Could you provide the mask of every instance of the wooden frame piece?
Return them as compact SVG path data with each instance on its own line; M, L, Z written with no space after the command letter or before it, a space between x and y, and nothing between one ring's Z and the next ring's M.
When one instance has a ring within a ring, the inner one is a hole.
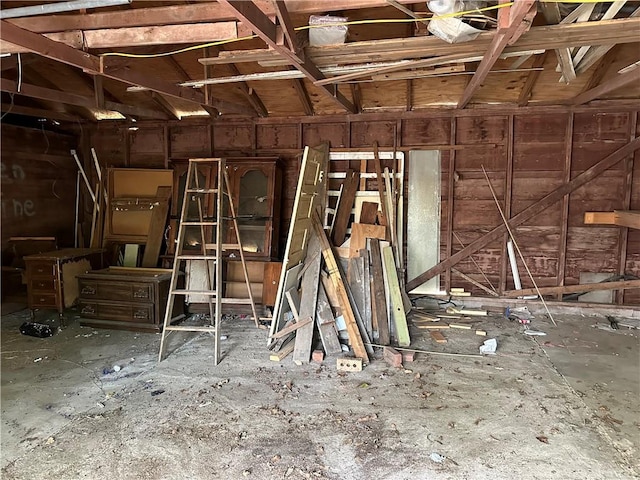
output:
M293 66L304 74L307 78L313 82L325 79L324 74L308 59L302 59L293 51L277 42L276 25L251 1L225 0L219 0L218 3L227 7L233 11L238 19L249 25L256 34L272 48L282 56L286 58ZM353 105L345 96L340 93L336 87L321 86L321 90L324 94L329 96L335 103L349 112L356 113ZM281 15L286 14L286 8L284 2L280 2L278 9Z

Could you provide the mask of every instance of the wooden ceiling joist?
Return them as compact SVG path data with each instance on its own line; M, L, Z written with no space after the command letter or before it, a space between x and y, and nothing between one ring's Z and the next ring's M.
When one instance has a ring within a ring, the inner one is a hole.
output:
M71 47L78 49L86 48L90 49L130 47L134 46L167 45L211 42L221 40L237 38L237 29L236 22L222 22L218 23L204 23L180 25L164 25L144 27L113 29L90 30L84 31L78 30L43 34L46 38L66 44ZM29 51L25 48L6 42L0 42L0 53L17 53Z
M78 122L84 119L82 117L64 112L57 112L52 110L30 107L19 105L2 103L0 107L3 114L8 112L15 114L38 118L44 118L61 121Z
M253 111L245 106L222 100L212 100L207 104L202 93L193 89L185 89L157 79L152 75L131 69L122 69L121 65L112 63L108 58L101 58L86 52L80 51L61 43L49 39L41 35L20 28L6 21L0 21L0 39L23 47L34 53L82 69L89 74L98 74L122 82L138 86L199 105L206 105L224 112L252 115Z
M180 115L176 111L174 107L160 94L156 92L149 92L151 98L171 119L180 120Z
M88 14L46 15L24 18L17 18L8 20L13 24L37 33L59 32L70 30L85 30L192 23L203 22L220 22L234 20L236 15L232 10L221 4L217 5L210 2L195 2L189 5L178 5L159 7L137 8L107 12L99 12ZM319 1L299 0L287 0L286 4L290 13L303 14L324 13L330 11L339 11L351 9L376 8L389 6L386 0L323 0ZM271 2L261 2L265 15L275 15L275 10ZM406 5L425 3L417 0L397 0L398 3Z
M573 99L572 103L575 105L580 105L596 99L602 96L632 83L640 83L640 66L637 66L624 73L615 76L607 81L591 89L580 94Z
M324 79L324 75L308 58L302 59L292 50L285 46L278 43L276 36L276 25L251 1L225 0L219 0L220 4L225 5L232 9L235 13L238 19L246 23L268 46L272 48L285 58L297 69L302 72L310 81L315 82ZM323 93L331 98L336 104L350 112L355 113L353 105L346 97L338 91L337 87L321 86L320 88Z
M566 47L562 48L556 49L556 54L562 75L562 77L566 83L570 83L576 79L576 74L570 49ZM562 19L558 3L552 2L541 2L540 6L547 23L553 25L562 23ZM572 12L578 19L577 10L581 10L581 5ZM593 5L589 5L592 11ZM564 23L569 23L569 21L565 21Z
M528 75L518 100L518 106L527 106L532 92L539 77L542 72L541 67L542 69L548 55L548 50L544 53L536 56L532 65L532 71Z
M516 34L522 35L522 30L521 25L530 13L531 8L535 6L535 0L520 0L511 7L499 10L499 27L489 47L488 51L484 56L458 102L458 108L465 108L470 101L476 91L484 81L496 62L507 46L514 38ZM504 28L500 27L500 18L504 19L508 16L508 21L503 19Z
M50 101L87 108L95 108L95 99L93 98L29 84L22 83L19 92L17 82L2 78L0 81L0 90L6 92L33 98ZM105 101L105 109L118 112L124 115L128 115L158 119L159 118L164 119L169 118L161 112L141 107Z
M301 104L302 105L306 115L310 116L314 116L314 110L313 105L310 99L309 95L302 79L293 79L292 81L297 94Z

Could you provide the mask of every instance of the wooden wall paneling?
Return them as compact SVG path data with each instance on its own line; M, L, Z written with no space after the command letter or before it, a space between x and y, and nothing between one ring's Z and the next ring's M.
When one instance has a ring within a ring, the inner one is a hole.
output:
M252 129L254 128L254 124L233 125L235 124L221 125L216 123L213 128L214 148L219 151L243 152L254 150Z
M298 148L298 127L294 124L290 124L288 125L258 125L256 128L256 139L257 149L262 149L273 150Z
M303 145L318 145L324 141L329 142L331 148L344 148L349 146L348 135L348 124L345 122L340 123L336 122L331 122L323 124L302 123L302 141Z
M566 256L567 248L568 222L570 200L571 194L564 195L562 206L562 219L560 225L561 231L559 245L559 256L557 276L557 286L563 286L565 281ZM573 114L569 114L566 127L565 140L565 151L563 183L567 183L571 180L572 159L574 116ZM562 301L562 293L558 293L557 300Z
M431 119L406 119L402 120L403 125L399 145L404 146L418 146L439 145L452 144L450 138L451 121L447 118L435 118Z
M453 249L453 228L455 192L455 178L456 174L455 170L456 150L451 150L449 157L448 167L447 190L446 245L446 258L452 257ZM450 144L455 144L457 140L457 119L453 117L450 121ZM451 270L450 268L445 271L444 281L445 285L445 290L449 293L451 286Z
M129 166L136 168L162 168L164 165L164 136L162 127L150 127L145 126L137 128L139 130L126 130L130 133L129 154Z
M163 153L164 157L163 168L168 169L169 167L171 147L170 144L170 138L169 129L168 125L163 125Z
M208 124L200 125L171 125L169 133L170 158L177 159L200 158L210 156L211 141L212 135L211 126Z
M59 246L66 247L73 246L75 210L76 176L77 168L70 155L70 148L78 149L76 137L39 129L33 129L2 124L1 129L2 142L1 147L0 181L2 192L1 207L2 225L1 234L3 251L6 247L10 236L56 236Z
M633 174L635 153L624 161L625 173L622 192L623 199L622 210L629 210L631 205L631 196L633 185ZM619 227L618 266L618 275L625 275L627 260L629 228L625 227ZM636 137L637 125L637 112L628 113L629 117L628 122L629 139L632 140ZM618 304L624 304L625 290L619 290L615 292L615 302Z
M511 219L511 208L513 176L514 160L514 116L510 115L508 118L507 143L507 159L506 172L504 186L504 203L503 208L504 214L507 219ZM507 232L504 236L500 269L500 274L499 293L506 291L507 269L507 263L508 257L506 245L510 235Z
M395 121L388 121L384 122L351 122L351 129L350 148L363 148L370 149L373 144L376 140L380 146L385 146L390 147L394 145Z

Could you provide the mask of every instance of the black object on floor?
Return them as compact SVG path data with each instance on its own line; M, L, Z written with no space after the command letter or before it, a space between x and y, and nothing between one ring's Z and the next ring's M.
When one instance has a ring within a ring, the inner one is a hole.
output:
M24 322L20 327L20 331L22 334L40 338L44 338L53 336L57 329L48 325L38 323L30 322Z

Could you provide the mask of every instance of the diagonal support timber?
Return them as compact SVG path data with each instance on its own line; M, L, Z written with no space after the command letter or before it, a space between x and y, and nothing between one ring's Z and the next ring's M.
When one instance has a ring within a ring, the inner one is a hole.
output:
M465 108L470 101L476 91L484 81L498 59L511 40L518 34L521 34L521 25L535 4L535 0L518 0L505 14L505 8L499 11L503 17L508 14L509 20L506 28L498 30L495 34L486 54L485 54L476 71L464 91L458 104L458 108Z
M195 104L212 107L227 112L253 115L253 111L245 106L222 100L213 100L207 104L202 93L193 89L184 89L172 84L157 80L152 76L132 69L125 71L119 67L114 68L112 63L100 57L78 50L60 42L53 41L41 35L18 27L6 21L0 21L0 39L20 46L41 56L82 69L86 72L92 74L98 74L122 82L142 87Z
M640 138L636 138L600 161L587 170L528 207L510 219L508 223L512 230L546 209L573 191L597 177L605 171L611 168L640 148ZM465 259L491 242L500 238L507 230L505 225L501 224L469 245L407 283L406 290L410 291Z
M277 42L277 29L275 24L251 1L227 0L219 0L219 4L228 7L234 11L238 19L249 25L254 32L273 49L288 60L293 66L304 74L307 78L313 82L319 81L326 78L316 65L307 58L303 59L299 58L295 52ZM324 94L329 96L336 104L352 113L356 113L353 105L343 94L339 92L337 86L333 85L319 85L319 87ZM286 10L282 2L280 9Z
M575 105L580 105L588 102L608 93L623 87L631 83L635 83L640 82L640 67L637 67L625 73L619 74L605 82L575 97L571 102Z

